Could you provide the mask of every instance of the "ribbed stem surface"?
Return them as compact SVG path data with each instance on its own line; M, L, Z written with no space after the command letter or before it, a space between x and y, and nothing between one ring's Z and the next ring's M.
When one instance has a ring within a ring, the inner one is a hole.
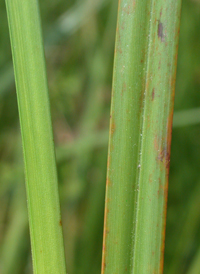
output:
M147 274L163 273L163 261L165 226L168 177L169 170L171 135L177 57L181 0L174 1L156 0L120 0L119 7L113 81L108 166L103 251L102 274L119 273Z

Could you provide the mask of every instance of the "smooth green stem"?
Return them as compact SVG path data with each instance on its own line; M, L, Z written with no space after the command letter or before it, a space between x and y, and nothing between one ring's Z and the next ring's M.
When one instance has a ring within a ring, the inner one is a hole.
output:
M156 0L119 0L119 7L114 67L110 131L108 162L103 253L102 274L118 273L147 274L163 273L163 261L167 191L170 155L171 133L173 113L174 95L178 43L180 16L181 0L174 1Z
M52 129L50 111L44 53L40 21L39 9L37 0L6 0L8 18L10 33L15 75L21 129L24 155L27 194L31 241L32 252L34 273L41 274L45 274L66 273L62 231L58 191L57 178Z

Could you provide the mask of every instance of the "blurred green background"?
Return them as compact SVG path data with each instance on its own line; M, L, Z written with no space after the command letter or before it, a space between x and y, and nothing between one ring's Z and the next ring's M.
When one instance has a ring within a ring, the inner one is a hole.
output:
M52 115L56 149L60 193L67 266L69 274L93 274L100 273L103 224L104 196L105 190L108 135L114 45L118 0L42 0L40 4L46 55ZM183 0L176 91L174 125L172 141L171 168L170 172L164 274L200 274L200 0ZM4 0L0 0L0 274L31 274L32 270L23 167L22 149L11 55L9 35Z

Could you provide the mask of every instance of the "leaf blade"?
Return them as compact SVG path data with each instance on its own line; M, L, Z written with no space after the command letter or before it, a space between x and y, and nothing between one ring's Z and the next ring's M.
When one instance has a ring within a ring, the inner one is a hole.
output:
M34 273L66 273L60 211L58 192L57 179L52 129L49 102L47 81L40 21L38 3L36 0L26 1L11 0L6 0L6 4L11 41L18 103L23 146L26 181L26 186L28 202L29 218Z

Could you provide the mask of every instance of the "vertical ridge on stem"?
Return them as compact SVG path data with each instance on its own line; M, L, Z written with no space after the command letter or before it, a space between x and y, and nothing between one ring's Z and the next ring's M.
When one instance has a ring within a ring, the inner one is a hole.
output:
M170 156L171 133L177 56L180 16L181 1L149 0L120 0L119 5L113 80L108 161L104 233L102 274L113 273L162 273L165 227L167 190Z

